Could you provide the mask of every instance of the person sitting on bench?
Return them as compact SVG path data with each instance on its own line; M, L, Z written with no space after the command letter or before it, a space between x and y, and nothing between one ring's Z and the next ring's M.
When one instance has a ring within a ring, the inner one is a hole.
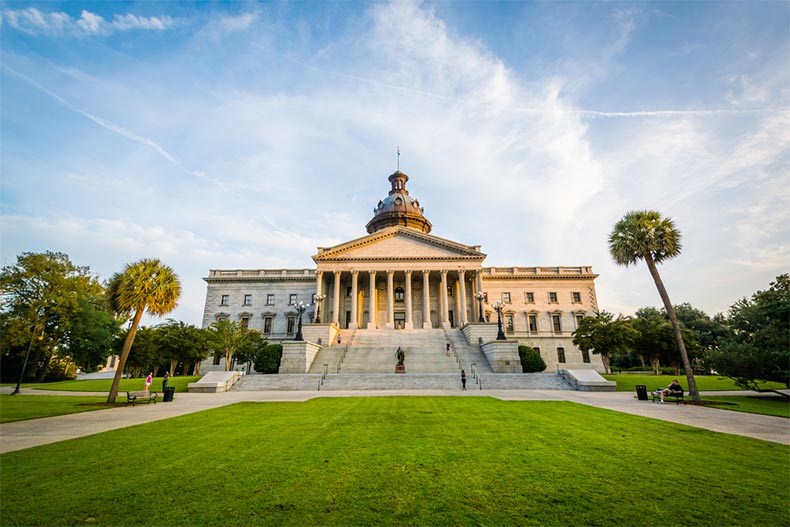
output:
M677 379L674 379L668 387L660 392L660 404L663 404L665 396L671 396L682 397L684 391L682 387L679 383Z

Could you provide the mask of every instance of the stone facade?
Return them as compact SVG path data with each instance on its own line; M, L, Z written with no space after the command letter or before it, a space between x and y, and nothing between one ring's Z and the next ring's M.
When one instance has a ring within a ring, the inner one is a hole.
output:
M321 338L323 347L333 345L337 330L463 328L471 345L477 345L480 339L490 341L491 325L478 322L496 322L497 316L491 305L500 300L503 304L502 321L509 344L507 348L512 359L513 342L538 348L550 371L569 368L589 368L603 371L599 356L586 357L570 342L579 318L592 314L597 308L594 280L597 276L589 266L565 267L482 267L485 256L478 245L465 245L430 234L431 224L424 218L418 201L410 197L406 188L407 175L397 172L389 177L393 189L374 211L374 217L368 224L369 235L332 247L319 247L314 257L316 269L246 270L211 270L206 280L208 286L203 321L204 327L223 317L241 321L249 328L262 332L269 341L286 341L294 338L298 323L295 303L311 304L304 316L306 340ZM499 358L501 346L493 345L488 349ZM218 368L209 361L203 365L208 370ZM486 296L482 304L477 297L481 292ZM508 368L518 371L517 365L507 364Z

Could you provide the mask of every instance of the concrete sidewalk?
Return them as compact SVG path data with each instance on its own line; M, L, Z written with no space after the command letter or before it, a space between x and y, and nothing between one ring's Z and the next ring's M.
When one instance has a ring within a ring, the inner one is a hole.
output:
M8 452L179 416L245 401L293 401L300 402L320 397L423 396L436 396L493 397L503 400L536 400L567 401L706 429L718 432L745 436L790 445L790 419L729 411L707 407L669 403L661 405L647 401L638 401L631 392L585 392L550 390L513 390L459 391L412 390L408 391L360 391L304 392L294 391L230 392L215 394L177 393L173 402L114 408L89 412L0 424L0 453ZM23 389L22 394L51 395L101 395L94 392L49 392ZM737 393L747 396L750 392L726 392L730 395ZM1 388L0 393L10 393L11 388Z

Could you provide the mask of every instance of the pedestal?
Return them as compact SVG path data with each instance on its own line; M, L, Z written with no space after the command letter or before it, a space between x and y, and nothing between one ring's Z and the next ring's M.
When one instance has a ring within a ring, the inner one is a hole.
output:
M396 366L395 373L406 373L405 365L403 364L397 364Z

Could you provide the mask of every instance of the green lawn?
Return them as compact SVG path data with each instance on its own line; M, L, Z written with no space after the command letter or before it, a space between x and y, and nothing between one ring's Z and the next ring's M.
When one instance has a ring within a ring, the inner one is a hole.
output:
M96 380L72 380L49 383L25 383L21 387L43 390L72 391L101 392L108 393L112 383L112 379L98 379ZM189 383L198 381L202 376L179 376L170 378L168 386L176 388L176 392L187 392ZM145 378L136 378L132 379L122 379L120 383L119 392L144 390ZM162 392L162 377L155 377L153 380L151 390L154 391Z
M107 406L97 406L97 403L103 403L107 397L77 396L13 395L0 395L0 423L31 419L97 410L107 408Z
M778 395L738 396L707 396L703 397L703 401L714 401L726 403L726 405L718 406L711 406L714 408L776 416L790 418L790 400Z
M784 526L790 524L789 447L778 444L688 427L565 402L508 402L486 398L412 397L321 398L304 403L245 403L83 438L1 455L0 510L3 525L277 525L492 525L635 525ZM659 482L669 483L657 492Z
M646 385L650 392L660 387L665 387L669 385L673 378L677 378L685 390L688 391L688 386L686 380L685 375L676 376L664 375L657 376L648 374L605 374L604 377L608 380L617 382L617 391L633 391L635 394L635 385ZM737 387L732 379L726 377L697 375L695 378L699 391L738 391L742 389ZM764 386L765 389L786 389L785 385L778 383L769 383Z

